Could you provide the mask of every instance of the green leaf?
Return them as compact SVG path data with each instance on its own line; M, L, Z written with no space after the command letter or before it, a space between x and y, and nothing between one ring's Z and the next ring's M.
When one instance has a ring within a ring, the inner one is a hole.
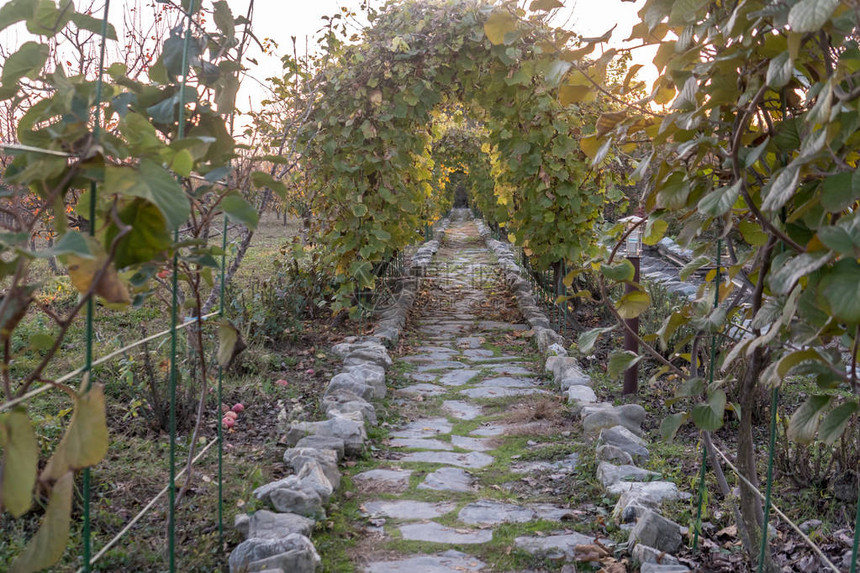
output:
M44 333L38 333L30 336L29 343L30 347L38 351L43 351L48 350L53 347L55 340L54 336Z
M697 427L706 431L714 431L723 426L723 419L726 403L726 395L724 391L718 389L712 392L708 397L707 401L699 404L694 407L692 411L692 418Z
M77 396L73 414L65 435L49 460L40 477L40 481L50 481L59 479L69 472L93 466L102 460L107 452L109 441L106 420L104 391L102 384L92 384L89 390Z
M605 327L601 328L596 328L586 331L579 335L577 343L577 347L580 353L585 354L589 354L593 348L596 342L602 334L612 331L616 327Z
M0 31L15 23L27 20L33 16L35 7L33 0L11 0L0 7Z
M690 418L689 414L682 412L683 413L670 414L661 422L660 433L663 440L668 443L672 442L681 426L687 422Z
M843 433L855 412L858 410L858 403L853 401L849 401L837 407L827 414L821 421L819 432L819 439L829 446L833 444Z
M793 195L798 187L800 176L800 167L794 164L790 164L779 172L768 187L767 194L762 204L762 209L766 211L774 211L783 207Z
M674 394L674 398L677 399L693 397L700 397L705 391L705 382L703 378L699 377L695 377L684 381L677 387Z
M678 210L682 209L686 206L690 191L690 186L688 181L684 180L683 174L676 172L669 176L665 183L658 190L656 201L656 206L661 209Z
M691 23L697 21L699 16L698 12L704 6L708 4L707 0L676 0L668 3L671 7L669 18L669 26L678 26Z
M115 193L131 197L139 197L147 200L156 205L162 213L172 229L177 229L187 220L190 214L190 202L182 188L169 172L153 161L148 159L142 159L139 171L126 167L106 167L105 172L105 189L110 193Z
M51 248L29 253L40 258L46 258L69 254L74 254L80 257L87 258L93 258L93 254L91 253L85 238L80 232L71 230L64 233Z
M821 204L829 213L838 213L843 211L855 202L856 198L860 192L860 178L855 170L854 174L846 172L833 175L824 180L821 189Z
M789 259L782 265L774 271L769 280L770 288L777 294L785 295L791 291L800 279L820 268L827 264L833 255L825 250L811 253L803 253Z
M221 367L226 369L231 363L235 356L246 347L240 336L239 332L230 321L223 319L220 323L218 328L219 348L217 358L218 363Z
M190 149L181 149L176 152L171 163L171 168L174 173L182 177L187 177L191 175L194 161Z
M0 510L5 507L13 517L18 518L30 509L38 468L38 459L40 450L34 430L25 410L17 408L0 416L0 446L3 450L2 480L2 489L0 489Z
M818 32L828 20L833 12L839 4L839 0L801 0L790 9L788 17L788 23L793 32L799 33L810 32Z
M117 246L115 261L117 268L122 269L136 264L165 259L172 243L171 235L165 218L159 209L152 203L146 200L137 198L119 213L120 220L125 224L131 227L130 231L120 240ZM111 226L106 233L106 242L110 244L120 230L115 226Z
M785 86L792 79L792 75L794 68L794 63L788 51L784 51L779 54L770 60L766 76L766 82L768 86L775 89L779 89Z
M367 206L362 203L355 203L352 207L352 212L355 216L360 218L365 216L368 212Z
M16 84L22 77L34 77L45 64L50 54L50 50L47 44L41 44L34 42L25 42L18 51L8 57L3 64L2 74L0 78L4 87Z
M533 0L529 6L529 10L534 11L549 11L558 8L564 7L563 1L555 0Z
M503 9L496 9L490 15L484 25L484 30L487 37L492 44L499 45L504 43L506 35L516 31L517 20L515 16Z
M757 247L764 246L768 240L768 236L766 232L762 230L760 226L754 222L745 220L738 223L738 228L745 241L752 246Z
M855 259L842 259L829 270L819 284L819 292L826 302L833 316L852 325L860 323L860 266Z
M217 27L225 37L232 40L235 35L235 25L233 16L227 1L223 0L219 0L213 3L213 19Z
M74 477L72 472L67 472L58 479L52 488L46 511L39 529L23 551L10 566L9 573L34 573L52 566L61 558L65 551L69 536L74 485Z
M784 356L780 359L776 370L780 380L784 380L786 376L790 373L793 368L805 362L814 361L823 362L823 358L817 350L813 349L807 349L792 352Z
M254 171L251 176L252 182L255 188L269 188L279 194L280 196L285 197L287 192L287 186L281 181L276 180L271 174L261 171Z
M95 18L86 14L76 12L71 15L71 20L79 29L95 33L96 34L101 35L102 27L102 19ZM106 38L115 41L118 39L116 29L111 23L107 23L106 30Z
M259 217L256 210L242 195L237 192L231 192L223 198L221 204L222 208L231 220L238 222L252 230L256 229L259 221Z
M615 351L610 355L607 368L607 373L610 377L615 378L625 371L639 362L642 357L630 351Z
M711 263L712 261L710 257L706 256L700 256L683 266L679 272L679 278L683 281L687 281L688 278L700 268Z
M821 228L818 233L819 239L824 245L842 255L853 255L857 245L848 230L840 225Z
M744 165L747 169L751 167L758 161L762 154L770 143L770 137L766 137L763 142L756 147L748 151L743 158Z
M710 193L701 199L698 204L698 211L712 217L717 217L723 215L731 209L739 197L742 181L738 180L737 182L730 186L719 188Z
M789 438L803 444L811 443L818 429L821 415L824 410L830 403L832 397L825 395L814 395L804 402L792 416L789 423L787 434Z
M600 269L602 274L612 281L630 281L634 280L635 272L635 268L631 262L626 258L612 265L601 265Z
M626 294L620 299L616 306L618 312L622 319L629 319L638 317L643 312L647 309L651 300L647 292L637 290Z

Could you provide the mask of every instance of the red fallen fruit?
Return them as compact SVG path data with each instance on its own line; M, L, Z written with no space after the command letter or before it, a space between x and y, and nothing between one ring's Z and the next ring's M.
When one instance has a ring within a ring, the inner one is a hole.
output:
M245 408L243 404L241 403L237 403L231 408L232 412L239 413L243 412Z
M233 411L228 411L224 413L224 417L225 419L229 418L235 421L238 417L237 413Z
M157 273L158 278L165 279L169 277L171 273L171 271L167 270L162 270Z
M235 419L230 417L225 416L222 420L222 424L224 427L228 429L233 427L235 423Z
M290 383L286 380L284 379L280 379L276 381L275 384L281 386L286 386Z

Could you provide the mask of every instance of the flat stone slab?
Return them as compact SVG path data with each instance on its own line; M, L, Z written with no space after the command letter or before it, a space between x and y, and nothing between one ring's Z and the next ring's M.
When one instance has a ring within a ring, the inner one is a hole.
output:
M471 348L463 351L463 355L469 358L487 358L494 357L495 355L494 351L488 349L478 348Z
M483 414L481 408L468 402L451 400L443 402L442 407L445 411L451 414L455 418L459 420L472 420Z
M452 425L446 418L427 418L416 420L391 433L391 437L398 438L419 438L434 437L439 434L449 434L452 430Z
M570 519L573 515L572 510L569 508L559 507L552 504L535 504L527 506L535 512L537 519L548 521L563 521L566 519Z
M405 490L408 486L413 470L400 470L374 469L356 475L353 479L363 485L372 487L374 491L388 491L397 492Z
M412 380L419 382L431 382L435 381L438 377L438 375L430 373L407 373L406 377Z
M521 360L521 357L512 355L499 355L497 356L487 357L471 358L470 361L474 363L483 363L506 362L515 362Z
M484 529L475 530L453 529L434 522L401 525L399 529L404 539L437 543L456 544L482 544L492 541L492 531Z
M410 462L439 463L472 469L479 469L491 465L495 459L490 455L478 452L461 453L451 452L426 452L421 452L409 453L400 458L399 462Z
M487 424L480 427L470 432L470 435L484 436L486 437L499 436L504 434L508 430L509 426L505 425L491 424Z
M437 360L437 361L427 364L418 365L417 370L421 372L437 371L444 370L463 369L467 366L465 363L448 360Z
M480 373L480 370L464 369L446 373L438 379L438 383L448 386L461 386L467 383Z
M467 450L483 452L495 449L491 442L491 439L486 439L469 437L456 435L451 435L451 444L456 447Z
M528 325L487 320L482 320L477 322L477 328L483 330L503 330L507 331L514 330L521 331L528 330Z
M524 377L517 377L503 376L485 380L479 383L476 387L495 388L524 388L536 386L538 381L534 378Z
M416 351L423 352L436 353L457 354L459 351L446 346L428 345L423 345L415 348Z
M371 562L365 569L365 573L476 573L485 567L484 563L473 557L457 551L451 550L435 555L422 555L395 561L379 562Z
M512 464L510 468L511 472L521 474L542 471L559 471L567 473L571 473L576 470L579 454L573 453L562 459L550 462L548 461L524 462Z
M534 375L535 372L524 366L517 364L497 364L485 366L498 374L509 375Z
M580 545L591 545L596 538L574 532L569 534L540 537L518 537L513 541L516 547L537 557L557 561L575 561L575 546ZM601 544L612 545L610 540L601 540Z
M522 523L535 520L537 516L535 511L526 507L490 500L482 500L468 504L458 512L458 520L466 524L475 525L483 524L496 525L503 523Z
M468 492L472 490L472 486L473 480L470 474L460 468L448 467L443 467L427 475L422 483L416 487L419 489L460 492Z
M535 394L550 394L547 391L536 388L522 388L476 387L460 391L460 393L471 398L502 398Z
M402 393L426 396L435 396L443 394L447 392L446 388L430 383L420 383L398 389L398 391Z
M411 520L420 520L437 518L454 510L457 504L452 502L445 502L433 503L409 500L377 500L366 502L362 505L364 513L373 516L381 516L394 519Z
M456 346L462 348L467 348L476 349L481 347L484 341L481 337L461 337L456 340Z
M401 358L403 361L415 364L430 364L441 361L449 361L457 353L452 351L450 352L427 352L409 355Z
M453 449L454 445L451 443L433 439L411 438L396 438L389 441L389 446L397 448L406 448L432 450L438 450L449 451Z

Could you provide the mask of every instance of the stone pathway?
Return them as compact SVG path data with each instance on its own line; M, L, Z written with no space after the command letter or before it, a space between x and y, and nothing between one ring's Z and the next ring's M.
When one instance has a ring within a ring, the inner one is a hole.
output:
M352 559L355 570L371 573L484 573L516 567L517 559L503 555L517 549L533 555L532 562L569 560L576 546L593 544L595 536L574 531L571 521L575 514L551 488L537 487L532 492L512 485L539 475L549 477L539 483L571 477L576 471L576 457L569 450L549 461L522 461L529 448L551 446L511 435L510 409L536 407L559 408L530 342L526 343L528 325L499 319L506 294L498 281L494 262L473 221L453 222L422 284L428 292L417 304L408 354L396 358L391 371L401 372L393 403L406 420L390 430L387 441L374 454L374 461L354 477L358 507L366 523ZM534 425L539 435L546 425L527 419L519 422ZM487 557L497 552L501 555L495 564ZM555 428L542 434L544 439L550 439Z

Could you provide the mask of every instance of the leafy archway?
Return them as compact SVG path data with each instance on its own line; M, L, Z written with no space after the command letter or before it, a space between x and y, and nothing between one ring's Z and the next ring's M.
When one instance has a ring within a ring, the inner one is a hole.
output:
M371 263L385 259L418 239L427 200L433 200L432 120L438 105L458 101L487 132L485 150L494 158L493 173L495 202L502 206L510 235L530 252L535 265L545 268L561 260L577 260L590 245L591 228L603 204L603 187L579 145L579 134L593 113L586 113L587 103L563 106L555 89L571 67L569 51L563 51L572 34L547 26L542 11L529 15L511 3L495 5L479 0L459 2L402 0L388 5L384 12L376 15L361 44L338 47L337 63L327 70L321 95L314 111L313 131L305 158L316 188L313 203L319 237L330 248L343 295L372 286ZM532 8L550 3L537 1Z

